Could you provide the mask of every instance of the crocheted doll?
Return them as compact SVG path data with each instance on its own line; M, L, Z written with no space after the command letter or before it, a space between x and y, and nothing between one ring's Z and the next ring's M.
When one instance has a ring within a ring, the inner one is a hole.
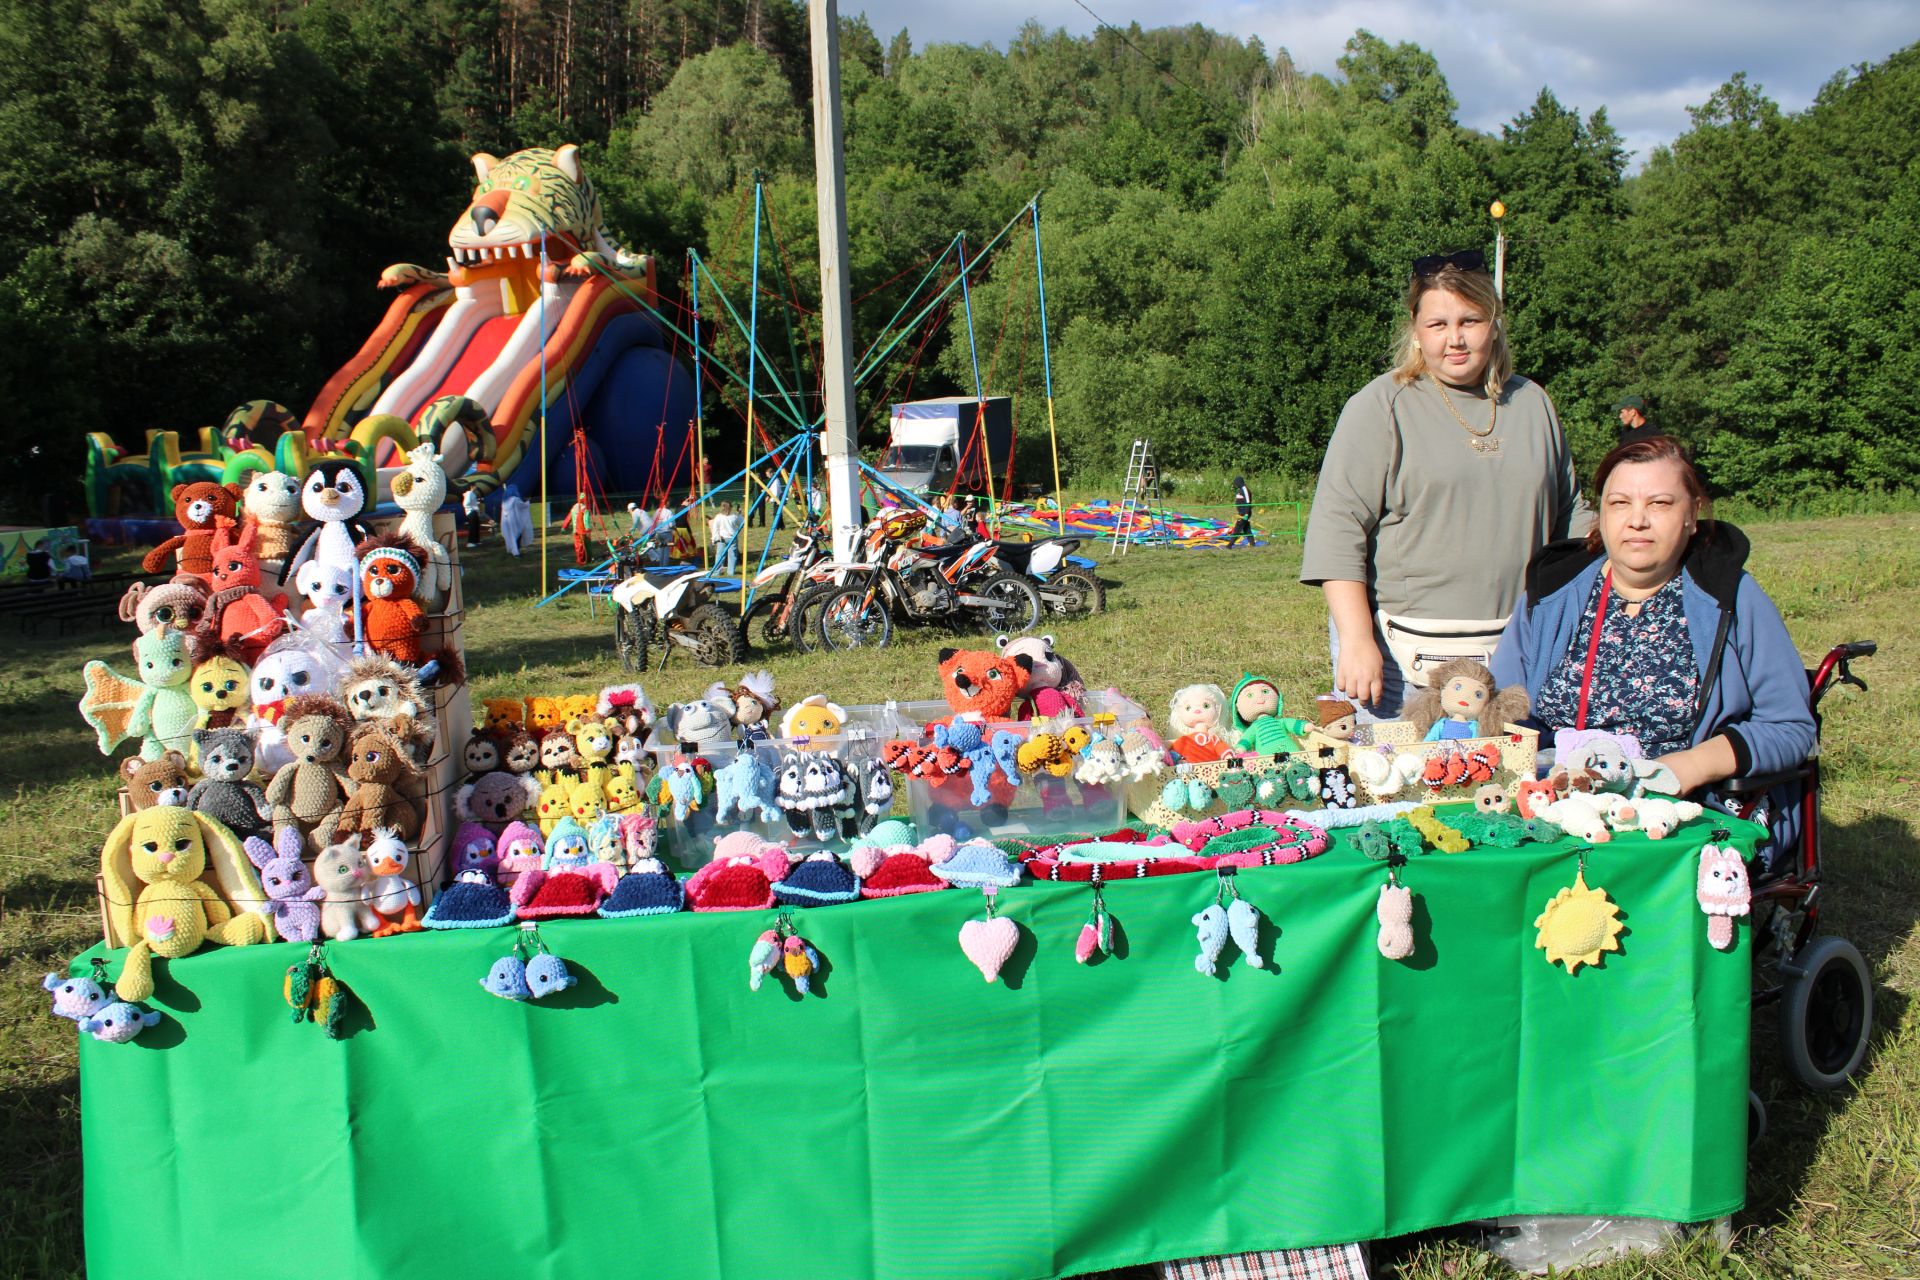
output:
M1226 696L1217 684L1198 683L1185 686L1175 692L1170 702L1168 750L1184 763L1205 763L1220 760L1228 748L1223 725L1226 708Z
M363 596L364 635L369 647L416 668L425 660L419 636L426 626L426 614L414 597L425 552L410 538L398 534L377 536L358 544Z
M352 734L347 775L356 784L338 815L333 828L338 835L358 834L370 842L379 829L391 829L408 843L417 838L423 821L419 808L398 789L402 781L419 777L405 743L383 725L363 724Z
M212 538L211 583L214 592L207 603L201 625L205 633L216 634L220 645L249 666L258 661L268 645L286 630L286 595L276 592L270 598L262 592L262 566L253 546L253 531L249 526L234 538L225 527L216 530Z
M241 490L239 485L222 485L209 480L173 486L170 496L176 517L184 531L167 539L146 553L142 561L142 570L153 575L170 571L205 578L212 572L212 537L217 529L233 527Z
M293 760L278 770L266 791L276 828L296 824L310 839L316 852L331 844L333 828L346 798L347 784L342 756L347 746L351 721L345 709L332 697L309 695L290 699L280 727Z
M1351 744L1357 731L1358 713L1353 704L1337 694L1323 694L1315 698L1315 725L1306 735L1305 745L1309 748L1337 747Z
M1232 697L1232 725L1240 749L1266 754L1300 751L1298 736L1309 728L1305 720L1283 716L1283 698L1273 681L1247 674L1235 687Z
M1495 736L1505 731L1506 724L1525 718L1530 712L1530 702L1522 685L1499 690L1488 667L1470 659L1457 659L1441 666L1433 675L1429 686L1416 691L1405 706L1402 716L1422 732L1427 742Z
M1085 685L1073 663L1055 652L1053 635L1024 636L1014 639L1004 635L997 637L996 644L1002 654L1009 656L1026 655L1031 662L1025 696L1020 706L1020 714L1023 718L1050 717L1064 714L1076 717L1084 714Z
M731 718L743 743L750 746L771 741L770 716L781 707L780 701L774 690L773 676L768 671L762 670L745 675L731 693L717 681L706 692L707 700L732 708Z
M235 659L224 654L216 654L195 666L190 682L190 695L199 709L197 728L224 728L232 726L249 705L249 672L247 667Z

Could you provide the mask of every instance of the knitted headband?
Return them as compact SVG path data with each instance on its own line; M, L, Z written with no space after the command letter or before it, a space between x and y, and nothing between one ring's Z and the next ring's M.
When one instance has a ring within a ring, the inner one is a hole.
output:
M417 580L421 575L420 567L417 561L410 553L395 547L380 547L367 552L361 559L360 566L363 571L379 559L391 559L403 563Z

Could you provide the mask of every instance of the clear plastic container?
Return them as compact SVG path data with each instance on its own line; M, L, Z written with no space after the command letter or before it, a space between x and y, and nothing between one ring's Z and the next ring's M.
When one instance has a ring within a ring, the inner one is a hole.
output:
M770 821L733 819L722 825L715 817L719 800L717 784L680 818L669 811L659 814L658 857L684 870L696 869L710 860L715 839L731 831L746 830L797 848L843 843L817 840L811 830L797 834L781 814ZM848 717L842 733L829 737L771 739L752 748L776 777L786 751L829 753L843 765L853 769L878 757L882 741L913 731L882 705L867 704L844 707ZM737 742L685 752L661 720L657 721L643 747L653 758L656 777L679 754L704 757L718 773L744 749Z
M1045 836L1112 831L1128 823L1127 783L1087 784L1043 772L1022 775L1006 804L972 805L972 784L965 774L936 783L923 779L904 778L910 814L924 835L941 831L996 837L1018 835ZM1111 688L1084 697L1085 714L1067 723L1103 733L1125 733L1131 727L1149 728L1145 709ZM899 735L925 742L925 726L955 714L943 699L885 704L906 727ZM1036 728L1035 721L990 721L982 727L989 740L996 731L1010 730L1029 738Z

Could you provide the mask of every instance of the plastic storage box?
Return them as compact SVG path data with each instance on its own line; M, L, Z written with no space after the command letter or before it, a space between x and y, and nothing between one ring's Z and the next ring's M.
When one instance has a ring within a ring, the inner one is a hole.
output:
M1007 835L1045 836L1112 831L1128 823L1126 783L1083 784L1071 778L1057 778L1044 772L1023 775L1008 804L971 805L971 781L964 775L936 783L923 779L905 778L908 806L923 835L941 831L996 837ZM1103 734L1120 733L1136 727L1150 730L1145 709L1113 689L1086 695L1084 715L1070 721L1048 720L1048 726L1077 725ZM926 726L955 714L943 699L886 704L905 728L897 735L924 741ZM1028 738L1037 728L1035 721L992 721L982 727L988 736L1008 729Z

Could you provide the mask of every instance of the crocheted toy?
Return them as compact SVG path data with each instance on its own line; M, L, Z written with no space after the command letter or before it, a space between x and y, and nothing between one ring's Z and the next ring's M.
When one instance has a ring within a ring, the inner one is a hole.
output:
M1319 798L1326 806L1338 808L1352 808L1358 803L1350 770L1345 766L1334 765L1320 770Z
M993 890L985 890L987 918L965 921L959 932L959 941L963 954L979 969L986 983L995 982L1004 966L1011 957L1020 940L1020 927L1013 919L995 915Z
M416 671L377 651L352 658L339 683L339 694L355 722L384 724L405 743L415 764L425 764L431 753L435 708Z
M558 822L570 815L570 783L562 777L540 788L536 811L536 820L543 836L549 836Z
M1348 770L1373 796L1381 798L1391 797L1421 778L1426 760L1418 751L1397 752L1391 747L1383 746L1369 749L1353 748L1348 757Z
M805 907L841 903L856 900L860 897L861 881L832 851L819 851L792 865L787 875L771 886L777 903L790 906Z
M261 562L252 545L252 529L243 529L237 537L224 527L214 532L212 544L211 592L200 623L205 641L215 639L230 653L249 665L257 661L268 645L286 630L284 593L263 594Z
M1235 687L1231 700L1231 724L1239 748L1265 754L1289 753L1301 750L1298 736L1310 727L1303 719L1283 716L1283 701L1277 686L1271 680L1246 674Z
M820 967L819 953L803 938L796 934L785 938L783 945L783 969L799 994L805 995L811 992L811 980Z
M301 695L333 695L347 669L344 661L325 644L304 633L285 635L275 642L252 670L250 692L252 708L246 725L256 734L256 763L263 775L274 773L294 758L287 746L281 724L289 701Z
M233 526L241 490L238 484L223 485L210 481L174 485L170 494L176 520L183 526L183 532L166 539L146 553L141 562L144 572L152 574L175 572L205 578L211 574L213 537L216 530Z
M1377 946L1381 955L1390 960L1403 960L1412 954L1414 947L1412 920L1412 896L1410 888L1391 882L1382 885L1376 908L1378 924Z
M283 983L284 998L292 1010L292 1022L318 1022L329 1039L341 1039L345 1034L345 1015L352 992L332 972L325 958L324 944L316 940L310 945L307 957L287 969Z
M696 754L702 751L730 746L735 742L730 707L704 698L675 704L668 707L664 717L669 731L685 752Z
M1552 781L1523 779L1516 782L1513 787L1514 807L1523 818L1535 817L1541 808L1559 798L1557 790Z
M413 597L425 555L423 547L401 533L371 537L357 545L362 586L363 635L369 647L407 665L418 667L426 660L420 638L427 625L426 613Z
M135 811L156 806L188 807L188 799L191 793L185 757L179 751L169 751L153 761L132 756L121 763L120 774L127 788L129 803Z
M499 927L513 921L513 910L507 890L495 884L487 872L476 869L461 873L454 882L438 892L421 922L429 930Z
M1030 678L1033 659L1025 654L1004 655L984 651L944 648L939 651L939 671L944 699L956 716L978 722L1012 719L1013 709L1025 691Z
M676 821L685 822L689 814L702 806L707 798L707 789L693 761L682 755L676 755L661 771L655 781L670 808Z
M605 815L606 810L604 789L593 781L582 780L567 783L567 813L574 821L583 827L589 827Z
M1709 918L1708 938L1711 945L1723 951L1732 948L1734 941L1734 918L1747 916L1750 910L1751 888L1745 861L1733 846L1710 842L1702 846L1698 865L1697 902ZM1723 829L1713 832L1715 841L1724 840L1728 834Z
M81 715L95 731L100 752L108 755L122 742L135 736L141 739L140 756L145 759L157 759L170 749L186 753L200 712L189 689L193 655L187 638L177 630L166 628L141 635L133 644L140 675L131 681L100 660L89 661L82 670L87 690L78 704Z
M278 770L266 790L275 826L297 825L316 851L333 842L333 833L348 792L346 767L342 758L347 748L351 722L344 708L333 697L302 696L290 700L280 726L293 761Z
M1466 851L1471 846L1460 831L1440 820L1435 810L1430 806L1422 806L1407 813L1406 818L1426 841L1445 853L1460 853Z
M265 835L272 827L272 808L263 789L249 779L255 764L252 738L246 730L235 728L196 731L193 738L203 777L188 793L187 806L217 820L243 841L248 837Z
M1642 831L1652 840L1662 840L1673 834L1683 823L1699 817L1704 811L1703 806L1693 801L1671 799L1661 795L1651 794L1642 798L1630 800L1623 796L1611 796L1607 802L1606 818L1615 833Z
M962 758L970 783L967 804L979 808L997 800L993 785L997 770L1010 786L1018 785L1017 755L1015 769L1009 774L1001 768L1001 760L995 756L979 723L957 719L949 724L934 724L932 730L934 747L947 749Z
M1605 810L1590 794L1573 793L1544 805L1536 804L1530 816L1544 817L1577 839L1590 843L1603 843L1611 840L1611 833L1605 819Z
M633 764L622 763L617 765L608 776L604 789L604 803L608 814L619 815L639 810L644 804L644 796Z
M1073 775L1074 779L1083 784L1107 784L1125 780L1128 775L1125 757L1118 741L1108 736L1096 734L1089 742Z
M1351 702L1334 693L1317 695L1314 706L1315 722L1307 734L1304 745L1308 748L1337 747L1352 743L1358 728L1358 711Z
M1637 798L1646 795L1677 796L1682 788L1669 766L1641 756L1638 741L1631 735L1614 735L1596 731L1563 730L1556 732L1556 774L1564 770L1570 777L1585 773L1592 781L1596 790Z
M1582 965L1598 966L1605 952L1619 952L1618 936L1624 930L1617 905L1610 901L1603 889L1591 889L1585 884L1583 865L1573 885L1562 889L1550 900L1534 923L1538 931L1535 946L1543 951L1549 964L1562 963L1570 976Z
M656 819L643 811L619 814L619 833L621 848L630 869L634 868L641 862L653 859L657 847L658 829Z
M749 989L757 992L761 987L766 976L772 973L780 964L783 952L783 941L777 929L768 929L761 933L750 950L749 961Z
M595 860L585 830L570 818L560 820L547 842L541 867L522 873L514 883L511 896L517 914L523 920L593 915L613 890L619 877L617 869L607 862Z
M466 782L473 782L485 774L502 769L500 741L477 727L461 749L461 766L464 771Z
M207 940L238 946L267 940L268 923L260 913L265 899L252 867L237 840L221 825L186 808L159 806L130 813L117 825L102 849L100 870L112 945L131 945L115 991L123 1001L143 1001L153 995L151 957L174 959L191 954Z
M448 846L448 856L451 860L454 876L460 876L469 871L484 871L490 881L500 871L500 856L494 849L494 833L477 822L463 821L453 832L453 843Z
M724 824L734 821L751 821L756 817L763 822L774 822L780 814L775 802L776 779L772 769L749 748L740 752L730 762L715 773L717 799L714 814L715 822Z
M530 777L538 772L539 760L539 741L530 733L523 730L513 730L504 736L502 751L502 768L517 775Z
M612 721L579 716L568 719L565 731L572 737L574 749L574 770L586 779L603 787L610 770L610 764L615 744L617 726Z
M297 477L278 471L255 472L242 492L241 505L247 526L253 530L255 548L262 561L272 564L277 577L282 564L295 550L298 522L301 515L301 484Z
M135 624L140 635L167 628L190 632L196 631L207 593L203 582L195 578L183 577L152 587L137 581L129 585L118 603L117 614L120 621Z
M788 708L781 721L781 736L785 738L828 738L837 736L841 733L848 718L845 709L820 694L813 694L802 699Z
M370 872L370 879L365 895L368 904L383 921L372 933L376 937L419 931L423 927L418 919L423 900L418 884L406 874L410 856L408 846L398 831L388 826L375 829L366 851Z
M842 819L852 817L858 810L858 797L845 767L831 754L795 750L786 752L782 757L776 783L775 806L785 815L789 829L796 835L812 834L817 840L829 840L840 836Z
M438 612L444 606L452 587L452 571L448 550L436 540L433 530L433 515L446 500L447 478L434 447L430 442L418 445L409 453L406 466L392 477L390 486L393 502L404 512L398 531L412 539L422 550L421 568L415 590L416 599L427 611Z
M1139 728L1130 728L1121 738L1122 766L1130 781L1146 781L1160 775L1166 768L1165 753L1147 732Z
M604 918L620 918L673 913L684 909L686 901L683 886L656 858L644 857L632 861L628 872L618 880L613 891L601 905L597 913Z
M315 882L324 890L321 926L325 936L343 941L374 933L383 923L365 899L372 870L361 848L361 836L355 834L322 850L312 863Z
M224 654L217 654L200 662L193 670L188 690L198 710L196 728L227 728L242 716L249 704L249 669L235 659Z
M1223 951L1230 934L1227 910L1217 901L1192 917L1192 923L1196 928L1200 950L1195 962L1196 971L1211 976L1216 973L1219 958Z
M1495 736L1505 731L1505 725L1525 718L1530 712L1530 703L1524 687L1517 685L1499 690L1488 667L1470 659L1456 659L1439 667L1431 676L1429 685L1416 691L1407 701L1402 714L1429 742Z
M350 651L349 632L351 621L353 573L344 567L321 561L309 561L292 576L291 585L306 604L299 616L299 625L311 635L333 647L344 656Z
M618 736L644 740L652 726L654 718L654 707L639 684L609 685L601 690L596 700L595 713L603 719L614 720Z
M1054 649L1055 639L1052 635L1010 637L1002 634L996 638L996 647L1005 656L1026 655L1030 661L1029 678L1019 713L1022 718L1047 717L1062 715L1077 717L1083 714L1086 692L1083 680L1071 661L1057 654Z
M1227 697L1217 684L1197 683L1185 686L1175 692L1169 704L1169 730L1171 738L1166 747L1180 760L1187 763L1205 763L1220 760L1228 748L1223 722L1227 706Z
M1476 811L1484 814L1509 812L1512 802L1506 790L1494 783L1484 783L1475 790L1474 799Z
M516 1001L526 1001L532 999L532 992L527 982L526 965L517 955L509 955L501 958L494 963L486 977L479 981L483 989L494 995Z
M477 823L498 835L540 801L541 789L529 776L496 770L458 788L455 794L455 813L462 820Z
M321 912L319 904L326 896L326 891L313 883L303 858L304 844L296 827L286 827L277 832L272 846L258 836L245 839L244 852L257 871L266 896L265 912L278 936L283 940L312 942L320 936Z
M92 1015L79 1021L79 1030L107 1043L126 1043L137 1037L142 1031L158 1024L162 1017L159 1012L145 1009L131 1003L117 1002L106 1006Z
M751 832L731 832L715 842L713 859L685 882L685 892L693 911L757 910L774 906L772 884L785 878L792 866L787 846L774 844Z
M874 822L891 812L895 796L895 791L889 770L877 759L868 759L858 766L860 809L859 825L864 830L870 828Z
M769 719L781 704L774 688L774 679L768 671L762 670L747 674L731 691L717 681L706 692L707 700L730 710L730 717L741 741L749 746L771 741Z
M1242 952L1249 966L1255 968L1265 968L1266 962L1259 951L1261 913L1250 903L1236 894L1227 905L1227 917L1230 936Z
M50 1012L55 1016L67 1018L78 1022L94 1015L110 1003L100 978L92 977L79 977L51 973L44 975L42 987L53 996ZM96 964L96 973L104 974L103 961Z
M539 1000L576 986L577 980L558 956L544 952L526 963L525 976L530 999Z
M364 479L357 459L329 458L318 462L302 482L302 508L309 521L302 527L301 542L282 572L297 575L301 567L312 559L350 574L358 574L359 566L355 546L369 532L358 516L369 503Z
M579 772L579 753L573 735L564 728L554 728L541 736L539 746L539 766L535 773L536 778L544 787L558 782L570 782Z

